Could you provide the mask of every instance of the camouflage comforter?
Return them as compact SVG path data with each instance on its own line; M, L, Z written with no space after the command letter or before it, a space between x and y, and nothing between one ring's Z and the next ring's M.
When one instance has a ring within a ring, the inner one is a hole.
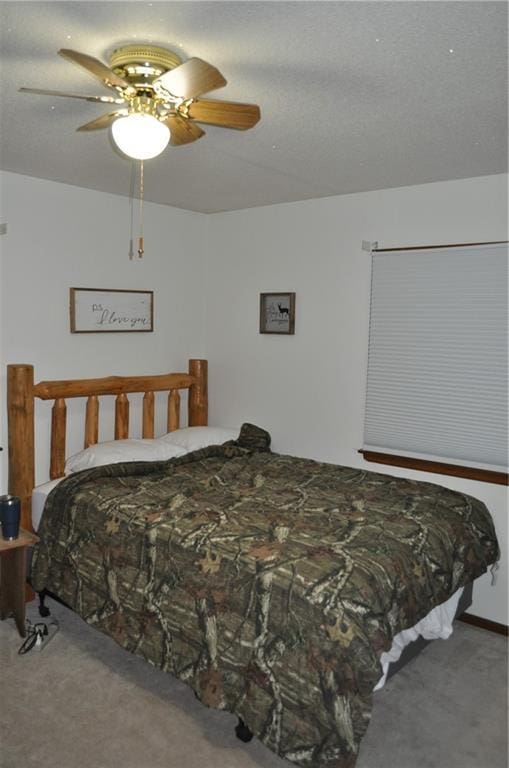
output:
M483 573L499 554L490 514L480 501L435 485L270 453L268 433L245 425L237 442L207 448L167 462L117 464L77 473L59 484L49 496L39 531L41 540L33 561L32 581L37 591L46 588L58 595L85 619L131 651L188 683L204 704L236 713L270 749L299 765L317 768L349 768L355 764L359 743L370 721L373 688L381 674L379 655L390 647L393 634L412 625L461 586Z

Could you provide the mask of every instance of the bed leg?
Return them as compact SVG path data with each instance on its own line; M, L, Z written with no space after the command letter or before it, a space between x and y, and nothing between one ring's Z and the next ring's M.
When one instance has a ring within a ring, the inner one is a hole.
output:
M235 727L235 731L237 738L246 743L252 740L253 734L240 717L239 716L237 726Z
M44 604L47 593L45 589L37 593L39 601L39 605L38 609L41 617L47 617L50 615L50 611L48 607Z

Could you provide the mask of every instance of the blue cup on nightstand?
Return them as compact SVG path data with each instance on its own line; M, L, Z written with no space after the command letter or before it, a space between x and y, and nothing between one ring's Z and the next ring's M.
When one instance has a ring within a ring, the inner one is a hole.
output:
M2 536L4 540L13 540L17 539L19 535L21 502L18 497L10 495L0 495L0 520L2 528Z

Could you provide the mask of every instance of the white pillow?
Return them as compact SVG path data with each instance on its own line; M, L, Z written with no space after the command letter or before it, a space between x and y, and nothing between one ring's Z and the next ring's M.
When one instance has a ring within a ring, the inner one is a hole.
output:
M198 426L179 429L168 433L159 440L180 447L186 452L190 452L211 445L217 445L232 440L236 440L239 435L240 429L233 429L204 426Z
M99 443L92 446L68 458L65 465L65 471L66 475L94 467L114 463L134 461L151 461L164 460L183 455L186 451L177 445L169 442L164 439L128 439Z

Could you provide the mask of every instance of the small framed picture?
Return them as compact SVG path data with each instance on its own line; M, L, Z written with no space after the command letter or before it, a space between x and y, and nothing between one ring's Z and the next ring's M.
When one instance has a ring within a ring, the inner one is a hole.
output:
M295 293L289 292L260 293L260 333L267 334L284 334L289 335L294 334L295 320Z

